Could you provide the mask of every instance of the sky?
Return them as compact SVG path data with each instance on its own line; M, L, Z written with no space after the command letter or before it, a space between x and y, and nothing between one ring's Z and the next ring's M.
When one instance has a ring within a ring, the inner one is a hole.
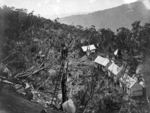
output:
M24 8L28 10L29 12L34 11L34 14L39 14L43 17L53 19L57 17L67 16L73 14L79 14L92 12L100 10L108 9L109 8L116 7L123 4L128 4L136 1L138 0L0 0L0 6L6 5L8 6L12 6L16 8Z

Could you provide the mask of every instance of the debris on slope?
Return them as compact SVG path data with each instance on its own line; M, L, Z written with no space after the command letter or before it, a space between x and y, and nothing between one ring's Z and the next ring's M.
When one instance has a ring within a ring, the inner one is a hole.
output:
M3 111L5 113L40 113L40 111L44 108L46 109L48 113L60 113L60 112L52 110L48 108L46 108L39 104L31 102L24 98L24 96L22 96L16 93L13 87L7 84L0 82L0 96L1 94L0 99L0 111Z

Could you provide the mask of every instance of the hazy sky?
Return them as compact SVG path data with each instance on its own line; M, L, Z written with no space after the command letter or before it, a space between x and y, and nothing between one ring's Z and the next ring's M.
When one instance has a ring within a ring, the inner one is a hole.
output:
M17 8L24 8L31 12L32 11L36 12L33 14L40 14L41 16L48 17L52 18L58 16L58 17L62 15L63 14L70 14L84 12L91 12L99 10L101 10L109 8L118 6L122 4L129 3L137 1L138 0L0 0L0 4L1 6L5 4L5 5L9 6L13 6Z

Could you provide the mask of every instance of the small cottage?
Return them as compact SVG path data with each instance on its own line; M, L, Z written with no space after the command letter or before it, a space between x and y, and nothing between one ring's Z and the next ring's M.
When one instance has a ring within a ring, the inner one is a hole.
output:
M112 63L108 68L109 71L116 75L118 75L122 69L122 68L118 66L114 63Z
M86 46L82 46L82 50L85 52L90 51L91 52L95 52L96 46L95 48L94 44Z
M94 60L94 62L103 66L105 66L111 61L108 59L100 56L96 56L98 57Z
M128 91L128 94L132 97L139 96L143 96L144 91L143 93L143 87L137 82L135 83L134 84Z
M143 86L138 83L137 79L133 79L133 78L126 74L124 76L120 78L120 82L123 83L121 85L124 91L128 94L130 94L128 95L132 97L143 96L144 95L144 91Z
M120 87L121 85L123 89L126 93L134 84L135 83L137 82L129 76L130 75L125 74L119 79L120 83Z

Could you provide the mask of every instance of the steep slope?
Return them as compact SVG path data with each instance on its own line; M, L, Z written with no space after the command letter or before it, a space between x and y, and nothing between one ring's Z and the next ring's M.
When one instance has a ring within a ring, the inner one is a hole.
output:
M40 113L40 112L43 108L42 106L35 103L33 103L27 100L15 92L13 88L10 86L6 84L4 84L0 82L0 113ZM47 109L48 113L60 113L58 112L53 110Z
M84 15L76 15L63 18L62 17L59 21L62 23L68 24L71 25L81 25L85 27L89 27L94 24L97 29L102 28L109 28L113 30L114 32L117 28L121 27L125 27L130 28L131 25L134 21L139 20L143 23L148 22L150 19L150 10L147 9L143 3L144 2L139 1L131 4L129 4L121 5L121 6L110 9L95 12Z

